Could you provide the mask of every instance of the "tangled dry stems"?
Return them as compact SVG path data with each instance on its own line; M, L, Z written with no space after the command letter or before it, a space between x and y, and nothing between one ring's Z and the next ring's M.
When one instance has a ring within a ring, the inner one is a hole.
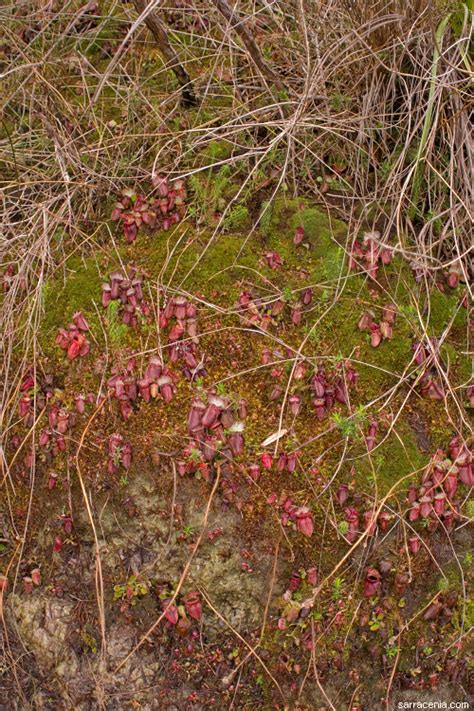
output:
M293 193L313 195L348 222L349 244L364 226L378 227L382 243L390 239L396 251L423 271L427 294L438 271L459 264L471 298L472 256L473 148L468 116L472 108L472 74L468 58L472 35L472 15L460 13L456 25L429 0L383 3L342 0L326 2L240 3L238 24L277 47L269 61L248 53L234 18L225 17L217 1L198 7L193 27L173 27L172 42L202 107L181 122L181 89L158 58L144 83L145 55L154 43L132 5L112 1L101 4L100 14L73 0L55 12L54 3L5 4L0 11L5 38L0 57L4 91L0 162L2 166L0 271L14 264L14 277L0 304L3 334L0 343L0 454L2 483L10 503L16 492L5 450L16 420L20 380L27 366L40 367L38 336L43 309L44 287L51 275L63 272L67 257L105 249L103 236L109 234L107 201L124 187L140 184L158 167L173 176L188 176L228 163L241 183L238 192L226 207L202 255L211 248L232 208L270 167L269 201L284 187ZM446 390L445 414L456 430L469 427L457 392L439 360L437 366ZM20 542L9 565L17 570L27 536L35 479L35 463L30 470L31 495L24 529L17 528L10 504L11 522ZM367 406L386 407L414 371L410 363L392 387ZM218 140L229 147L229 155L217 162L204 159L205 149ZM340 273L328 310L336 304L349 275ZM295 354L285 393L286 402L296 364L302 356L308 333ZM99 67L89 50L95 42L109 62ZM417 309L420 337L428 338L426 314ZM155 3L153 9L166 21L174 7ZM106 51L104 40L112 27L117 43ZM110 108L115 102L121 106L117 121L110 122ZM350 559L352 547L333 569L331 577ZM374 491L374 512L388 502ZM36 434L33 425L24 446L34 446ZM186 277L174 288L186 294ZM98 597L101 608L103 593L99 574ZM7 655L17 673L6 636ZM257 215L247 240L263 216ZM345 462L346 446L342 446L340 463ZM337 180L344 190L333 190ZM323 174L323 185L314 178Z

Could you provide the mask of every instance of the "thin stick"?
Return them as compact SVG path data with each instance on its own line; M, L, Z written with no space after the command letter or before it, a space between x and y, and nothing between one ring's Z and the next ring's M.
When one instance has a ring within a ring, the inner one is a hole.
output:
M196 98L191 80L187 72L181 63L178 56L169 41L167 29L157 13L152 9L148 10L150 4L145 0L134 0L134 4L140 15L147 12L144 16L144 20L147 27L151 31L161 53L167 63L167 66L173 71L179 82L182 88L183 103L187 106L191 106L196 104Z

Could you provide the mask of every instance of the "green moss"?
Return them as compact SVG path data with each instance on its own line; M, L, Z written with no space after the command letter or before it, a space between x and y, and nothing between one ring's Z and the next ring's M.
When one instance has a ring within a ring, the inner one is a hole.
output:
M278 288L300 289L304 286L297 270L307 270L309 284L320 281L324 272L333 273L334 269L339 270L343 260L342 251L332 237L332 228L341 237L345 226L336 220L332 226L324 214L314 207L305 211L309 232L312 236L310 250L293 246L293 227L288 226L287 218L297 210L300 202L296 199L286 200L277 199L272 207L269 222L271 229L265 233L254 232L251 238L246 243L240 234L221 234L207 247L212 234L206 230L195 234L191 244L187 243L177 249L169 263L163 278L165 283L168 275L174 274L173 281L181 279L193 268L192 272L186 281L185 288L190 289L194 288L206 294L227 289L235 293L235 281L249 276L249 270L252 270L252 281L259 283L259 273L263 278L262 286L268 288L267 278ZM140 236L141 244L139 259L152 275L156 276L161 270L167 254L172 247L169 233L157 233L150 237ZM233 230L241 230L245 221L248 221L248 208L240 203L237 210L230 211L227 227ZM262 258L266 251L277 251L283 259L283 268L271 270ZM195 188L196 197L209 205L206 189L203 182L199 180L199 187ZM313 240L317 234L320 243L325 242L324 258L319 255L319 248L313 248ZM173 236L174 244L184 229L189 240L189 225L183 224Z
M58 274L50 278L43 288L42 294L44 314L40 337L40 343L46 353L55 351L54 340L57 330L62 327L67 327L75 311L82 310L95 336L100 338L100 330L97 313L93 304L100 302L102 280L100 274L99 265L95 257L83 259L72 257L67 260L65 267L65 279Z
M331 246L331 249L328 249L326 255L323 259L321 273L324 280L331 282L335 282L342 272L344 264L344 253L342 249L343 248Z
M316 329L320 345L319 352L323 351L324 355L340 355L346 358L353 354L356 369L359 375L357 391L363 393L365 401L376 397L382 390L394 385L395 381L411 359L411 333L409 324L403 318L399 318L394 327L394 338L390 341L384 341L375 349L370 344L370 336L358 329L359 317L369 304L374 312L376 320L380 315L381 310L379 302L370 302L366 286L364 286L358 291L351 287L339 297L336 304L330 308ZM321 308L313 314L314 321L322 317L322 309L328 305L322 302Z
M262 206L260 226L267 248L278 252L282 257L287 270L285 277L291 286L292 270L304 270L308 272L310 282L315 284L325 281L334 281L339 275L343 267L344 255L339 243L344 242L347 230L345 224L336 219L331 220L325 212L314 206L309 206L305 199L278 197L270 204L266 203ZM293 241L295 229L303 225L305 232L304 246L295 248ZM302 286L297 277L294 281L295 286Z
M458 348L456 350L456 363L458 379L460 384L466 384L470 382L474 379L474 360L472 356L466 353L460 353Z
M326 257L328 252L337 247L335 240L344 238L347 230L345 224L336 219L330 219L325 211L313 206L309 206L308 201L304 199L294 198L276 197L273 202L264 219L260 229L269 237L277 235L281 236L286 235L292 241L296 227L303 226L305 233L305 240L310 243L312 251L316 257Z
M373 365L376 372L372 372L372 378L380 385L387 380L387 374L396 374L396 377L401 374L411 359L412 355L411 347L412 341L409 335L409 327L405 324L397 324L395 327L395 335L391 341L383 341L381 345L375 349L368 345L365 350L367 357L367 361ZM370 349L367 353L367 348Z
M317 257L325 258L337 248L335 244L335 235L342 237L347 232L344 224L336 220L331 223L326 215L319 209L312 207L307 207L302 209L298 209L292 216L289 223L290 231L292 235L298 226L303 226L305 233L305 240L310 242L312 250Z
M315 285L313 306L303 320L303 329L310 333L313 324L318 323L305 346L305 356L352 357L360 379L350 395L353 406L366 403L394 384L412 357L413 323L404 312L396 319L393 341L385 341L377 348L371 348L368 335L357 330L358 319L364 309L371 308L378 320L382 304L390 300L390 294L397 305L402 297L409 303L413 284L408 283L411 274L400 275L400 265L395 264L384 273L384 294L377 298L368 279L351 276L336 303L331 307L332 282L344 267L343 251L339 244L346 234L345 225L337 220L331 222L326 214L304 200L282 197L270 205L264 226L247 240L235 233L214 235L210 230L199 230L184 221L173 232L141 233L135 245L123 245L119 251L124 264L134 262L146 272L151 284L159 275L161 283L182 287L225 307L232 307L246 279L264 292L274 294L274 288L294 294L309 284ZM100 300L101 269L105 276L118 265L104 255L101 265L93 256L83 261L73 257L66 264L66 285L57 277L46 285L44 293L45 316L42 331L42 344L46 350L52 347L57 329L68 324L75 310L82 310L91 324L94 336L100 340L102 332L93 303ZM293 328L285 318L276 328L283 328L286 343L300 345L302 329ZM405 472L417 467L419 453L409 430L404 446L411 452ZM293 243L294 228L303 223L310 248L296 248ZM283 267L273 270L268 267L264 254L274 250L282 256ZM404 451L391 454L387 444L379 453L389 462L408 459ZM458 367L459 349L448 345L446 351L450 365ZM126 334L121 332L117 347L134 336L128 328ZM467 380L468 359L462 357L463 377ZM393 482L394 472L390 471L387 479ZM113 345L114 340L109 332L108 342ZM301 278L302 269L307 273L307 278ZM317 288L323 280L325 288ZM236 323L232 316L228 322Z
M430 309L428 325L429 334L435 336L440 336L445 328L449 325L454 316L453 326L460 326L465 322L467 310L459 306L459 294L455 292L442 293L438 288L433 288L429 296L429 301L426 305Z
M190 272L183 286L190 290L195 289L207 295L230 290L232 299L236 293L235 282L240 279L248 278L268 290L268 279L276 288L295 290L306 286L300 275L300 269L308 273L307 283L318 283L322 280L334 279L339 273L343 263L343 253L333 236L343 237L345 226L339 221L330 222L324 213L315 208L308 208L303 211L311 240L309 249L295 247L293 243L294 228L288 226L288 218L293 217L293 223L297 222L295 214L300 204L299 199L283 200L277 199L271 207L265 230L254 232L249 240L245 241L240 233L248 225L249 213L247 206L239 202L230 212L225 225L231 234L221 234L216 237L208 230L197 231L183 222L173 234L161 232L150 236L140 235L140 252L133 254L153 278L159 275L165 262L167 266L162 278L165 284L171 276L174 284L178 283ZM228 176L227 166L218 182L213 178L208 187L201 177L193 182L195 198L208 208L214 207ZM283 259L283 267L272 271L263 257L267 251L277 251ZM168 260L167 256L172 250L174 255Z
M189 224L182 223L172 235L168 232L158 232L150 236L140 235L140 252L133 252L137 265L145 269L151 280L156 279L160 274L162 282L166 285L170 280L174 286L179 285L190 271L182 286L190 291L195 290L204 295L210 297L214 294L214 298L225 290L233 288L235 279L241 275L237 269L228 272L242 245L241 238L231 234L221 235L206 249L212 234L206 230L197 232L189 239L191 233ZM126 261L128 251L121 255Z
M428 463L430 457L418 449L414 435L407 425L402 422L376 450L371 454L375 470L375 475L379 492L383 496L394 484L410 473L418 471ZM373 482L374 472L366 456L356 468L360 477L365 484ZM408 486L409 481L400 486L402 490Z
M224 160L232 155L233 148L233 144L228 142L224 140L213 140L207 145L205 150L203 151L203 155L209 160L214 163Z
M119 301L111 301L107 308L105 323L110 343L117 346L123 345L126 341L129 329L120 319L119 314Z
M474 599L466 599L465 616L465 623L464 625L466 629L472 629L474 626Z

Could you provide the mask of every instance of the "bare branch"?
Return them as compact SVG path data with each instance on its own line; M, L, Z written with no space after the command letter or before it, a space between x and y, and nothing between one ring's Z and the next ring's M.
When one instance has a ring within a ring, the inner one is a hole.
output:
M155 11L150 11L145 17L145 24L152 33L161 53L166 61L169 67L173 71L179 82L182 88L183 103L187 106L196 105L196 99L192 82L187 72L183 66L177 54L170 43L168 37L168 33L164 24ZM146 0L134 0L134 4L137 10L141 15L147 8L148 4Z

